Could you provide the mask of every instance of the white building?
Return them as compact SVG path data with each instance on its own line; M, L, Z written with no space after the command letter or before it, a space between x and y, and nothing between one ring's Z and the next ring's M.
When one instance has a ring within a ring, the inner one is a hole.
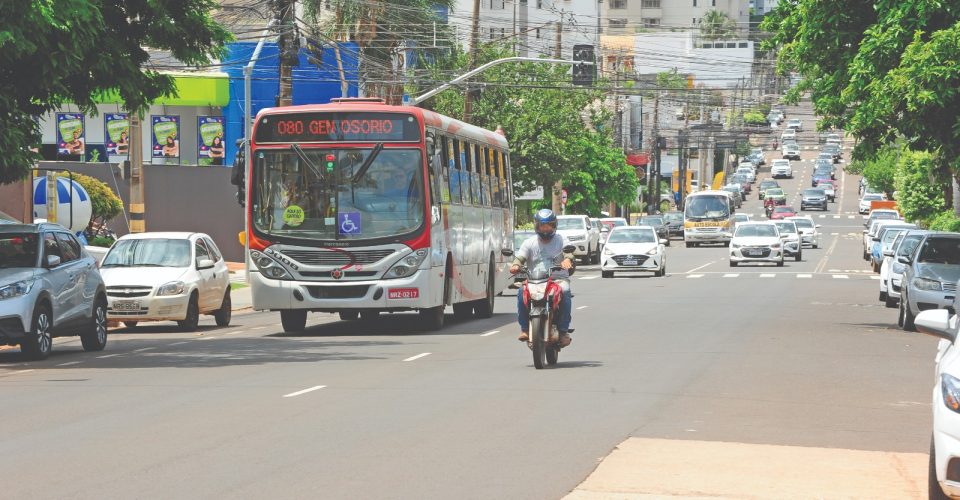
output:
M516 45L519 55L532 57L543 56L555 57L556 53L557 27L562 20L563 29L560 34L563 57L572 58L572 46L578 44L598 45L598 24L600 20L600 2L596 0L480 0L479 26L481 44L497 40ZM459 0L449 14L449 23L455 28L458 38L465 48L469 48L474 0Z
M696 27L707 11L718 10L725 13L743 29L748 28L749 18L750 0L608 0L602 4L603 34L624 34L647 30L691 29Z
M714 41L702 39L694 32L662 32L638 34L634 36L633 59L633 71L639 75L648 75L676 69L681 75L692 75L697 85L701 84L708 88L732 88L742 79L750 79L754 57L754 42L745 39L721 40Z

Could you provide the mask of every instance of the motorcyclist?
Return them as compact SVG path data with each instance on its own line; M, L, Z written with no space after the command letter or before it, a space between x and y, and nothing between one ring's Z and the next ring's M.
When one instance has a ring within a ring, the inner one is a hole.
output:
M551 267L558 266L563 270L553 272L552 277L560 286L563 291L563 295L559 305L557 325L559 332L559 341L562 348L568 345L573 341L569 334L571 319L572 302L570 290L569 275L574 266L572 254L562 252L566 242L562 235L557 235L557 217L551 209L542 209L535 214L534 219L536 236L531 237L524 241L516 252L514 261L510 269L511 274L519 272L521 266L529 261L532 265L542 261L547 261ZM518 341L529 342L529 310L523 299L523 293L517 293L518 321L521 331Z
M766 214L769 219L774 209L776 201L771 197L765 197L764 202L764 206Z

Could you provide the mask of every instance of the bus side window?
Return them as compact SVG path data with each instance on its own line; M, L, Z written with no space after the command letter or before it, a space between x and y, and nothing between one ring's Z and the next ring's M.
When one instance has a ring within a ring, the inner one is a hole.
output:
M460 142L456 139L448 139L451 145L450 154L451 155L448 161L450 170L450 180L451 202L458 205L462 203L461 169L460 146Z
M449 162L450 155L449 146L449 139L445 136L441 135L439 138L439 160L441 165L440 194L440 198L443 203L450 203L451 199L449 179L450 179Z
M463 191L463 204L466 205L473 204L472 196L473 190L471 186L472 158L472 151L473 145L465 141L461 141L461 159L462 163L461 168L461 188Z
M439 205L439 173L441 169L441 163L439 153L439 149L436 144L436 136L432 131L428 131L426 142L426 167L428 171L428 188L430 195L430 205Z
M471 173L472 182L471 185L474 205L482 206L481 188L481 177L480 173L482 168L482 163L481 146L474 144L472 147L473 159Z
M509 161L509 157L502 152L499 153L502 170L501 187L503 199L503 206L510 209L513 205L512 186L512 178Z
M499 155L496 150L490 150L491 158L491 177L492 199L492 206L501 207L500 174L500 168Z
M491 205L490 174L490 165L489 161L490 155L490 151L488 147L482 147L481 176L481 196L483 204L486 207L492 206Z

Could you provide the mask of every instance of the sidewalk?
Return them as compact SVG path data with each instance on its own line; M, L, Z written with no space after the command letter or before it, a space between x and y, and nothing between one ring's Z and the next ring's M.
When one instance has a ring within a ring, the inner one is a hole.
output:
M768 498L772 499L809 498L925 498L928 456L924 453L905 453L705 441L629 438L612 451L590 476L564 499L571 500L662 498Z
M250 287L246 282L245 273L246 269L244 263L231 262L227 262L227 266L230 274L230 283L233 288L231 292L232 309L234 312L241 311L252 311L252 295Z

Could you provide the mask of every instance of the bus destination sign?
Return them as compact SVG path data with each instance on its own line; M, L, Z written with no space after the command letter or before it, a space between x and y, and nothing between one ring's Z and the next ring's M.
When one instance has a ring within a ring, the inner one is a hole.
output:
M419 124L413 115L393 113L349 112L303 112L297 113L268 115L261 118L254 135L255 143L340 142L418 142L421 137Z

